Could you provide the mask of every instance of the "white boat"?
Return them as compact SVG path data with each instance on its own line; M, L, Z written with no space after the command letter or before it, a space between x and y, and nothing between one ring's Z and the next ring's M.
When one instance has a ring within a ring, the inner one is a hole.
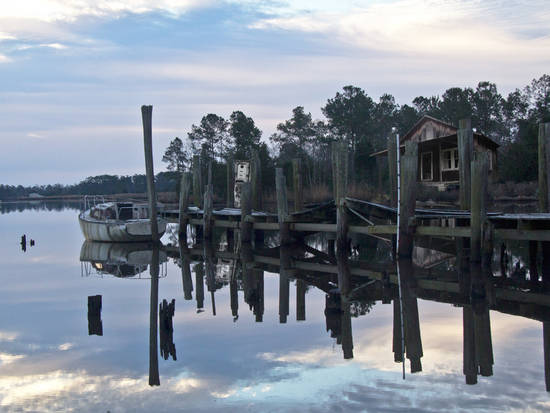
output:
M151 225L148 205L144 203L122 202L105 202L94 205L79 214L79 221L82 232L85 238L90 241L113 242L146 242L152 240ZM157 218L159 237L166 231L166 221L161 218Z

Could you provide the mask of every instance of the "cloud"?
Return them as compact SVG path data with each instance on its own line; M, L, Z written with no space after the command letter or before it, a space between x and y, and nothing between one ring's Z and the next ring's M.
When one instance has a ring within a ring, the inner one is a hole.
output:
M530 24L539 24L541 15L536 13L537 7L525 6L528 11L519 24L500 10L500 2L493 1L482 3L475 1L398 0L390 3L374 2L371 6L351 8L343 12L331 12L315 11L308 13L294 13L260 20L249 26L256 29L278 29L321 34L352 46L387 53L393 53L447 56L465 55L473 57L509 59L511 53L517 58L536 58L540 56L541 50L550 51L550 37L548 31L537 37L525 37L525 28ZM543 11L542 16L548 16L548 11Z
M135 13L139 14L154 11L162 11L177 15L183 14L190 9L209 3L199 0L160 0L153 2L146 0L84 0L76 1L54 0L21 0L4 4L0 10L0 19L6 18L15 19L30 19L47 22L62 21L72 22L84 16L117 18L126 13Z

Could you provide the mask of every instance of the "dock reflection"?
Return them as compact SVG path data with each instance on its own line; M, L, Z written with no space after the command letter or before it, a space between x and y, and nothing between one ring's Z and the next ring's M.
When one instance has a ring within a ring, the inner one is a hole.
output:
M197 312L203 312L205 285L211 295L212 315L216 315L215 294L227 294L233 322L239 322L239 312L246 311L239 307L239 294L248 306L256 322L264 322L264 271L278 276L278 306L279 324L288 323L291 287L294 283L296 294L296 321L306 321L307 293L315 288L325 294L324 316L327 332L341 348L342 359L354 359L353 318L366 316L375 305L393 303L393 330L392 348L387 350L398 364L408 360L410 374L422 372L423 345L418 301L423 300L450 304L462 308L463 364L464 380L466 384L476 384L479 376L488 377L493 375L494 360L491 327L491 311L533 319L541 322L544 341L544 367L547 392L550 386L550 298L540 280L523 279L519 280L489 270L481 265L452 265L433 268L433 256L427 269L407 260L391 262L364 261L356 257L343 259L309 245L300 244L270 248L226 243L222 246L213 244L166 246L150 249L150 353L149 385L160 385L158 358L159 351L164 359L176 359L176 345L173 341L172 319L175 311L175 301L164 301L160 308L158 295L160 259L163 254L172 259L180 267L184 300L196 300ZM89 251L108 248L86 245L80 258L89 258ZM89 310L89 326L96 319ZM90 327L90 331L100 331L98 327ZM119 252L116 256L129 256Z

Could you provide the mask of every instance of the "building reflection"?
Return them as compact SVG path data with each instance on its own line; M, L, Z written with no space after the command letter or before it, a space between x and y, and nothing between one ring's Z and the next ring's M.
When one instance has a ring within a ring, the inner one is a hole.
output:
M550 300L540 278L530 279L530 269L521 277L497 271L493 272L480 265L457 264L453 261L434 266L434 262L442 259L441 253L436 260L424 251L412 260L400 260L396 262L363 261L358 259L339 259L333 254L315 248L319 245L293 245L288 247L258 248L226 242L225 245L207 244L150 249L149 257L150 281L150 352L149 385L160 385L158 358L159 353L165 359L177 360L172 321L175 313L175 300L163 300L159 307L158 294L162 254L172 258L180 267L184 301L195 299L197 312L204 311L205 285L211 297L211 314L216 315L216 296L228 294L229 310L234 322L238 321L242 312L251 311L256 322L262 322L264 317L264 273L268 272L278 277L278 309L271 308L267 310L278 315L280 324L291 323L290 314L291 290L295 291L296 321L306 321L307 292L316 289L325 293L324 315L327 333L341 348L342 359L352 359L354 355L353 323L355 318L367 316L374 305L391 303L393 310L392 348L387 350L390 359L392 351L395 363L408 363L410 373L423 372L422 359L424 355L418 301L425 300L462 307L463 371L465 384L476 384L479 377L492 377L494 361L491 327L491 311L525 317L542 322L546 389L550 390ZM88 298L89 334L102 334L101 317L101 295ZM80 257L89 258L92 250L102 250L108 247L86 245ZM239 307L240 291L248 309ZM95 261L107 266L109 262L95 257ZM115 256L128 256L128 251ZM423 265L422 257L426 257L427 265Z

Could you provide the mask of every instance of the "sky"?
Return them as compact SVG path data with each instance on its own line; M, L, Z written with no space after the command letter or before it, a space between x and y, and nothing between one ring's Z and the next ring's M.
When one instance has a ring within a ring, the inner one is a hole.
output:
M479 81L493 81L503 96L550 71L550 3L546 0L372 0L356 1L156 0L0 0L0 184L27 185L55 183L72 184L92 175L144 173L144 164L140 105L152 104L155 172L167 169L160 159L173 137L186 138L192 124L198 124L203 116L212 112L227 118L237 109L252 117L267 139L276 129L277 124L291 117L293 107L302 106L317 119L322 119L321 107L347 84L361 87L376 101L383 93L391 93L399 104L410 104L414 97L441 94L449 87L475 87Z

